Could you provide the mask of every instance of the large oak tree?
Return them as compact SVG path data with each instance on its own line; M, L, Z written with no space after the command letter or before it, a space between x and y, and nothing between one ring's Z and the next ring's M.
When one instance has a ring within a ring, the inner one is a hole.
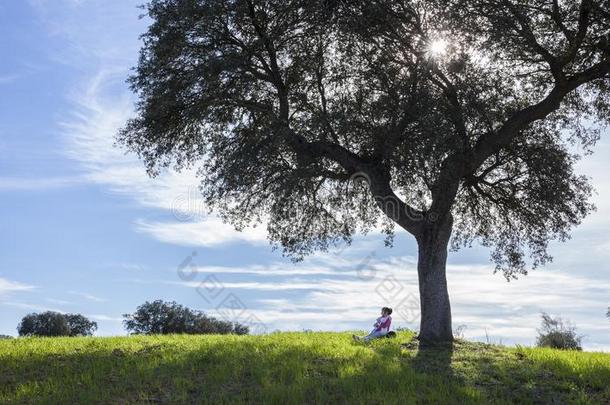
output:
M212 0L153 0L145 7L152 22L144 36L139 62L130 82L139 97L136 115L119 134L119 142L140 155L152 176L165 167L196 166L200 172L203 193L208 204L239 229L258 221L267 222L269 238L295 259L381 225L391 242L396 224L414 236L419 246L418 270L421 307L420 339L425 343L452 340L451 313L445 271L448 250L477 241L492 248L492 258L508 279L550 260L547 248L550 239L563 240L593 207L587 200L592 191L587 179L574 173L573 163L596 142L600 126L610 121L610 3L599 0L467 0L393 1Z

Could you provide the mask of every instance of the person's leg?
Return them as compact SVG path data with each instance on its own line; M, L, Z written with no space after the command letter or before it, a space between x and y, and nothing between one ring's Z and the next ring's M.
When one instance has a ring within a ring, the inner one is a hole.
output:
M368 335L364 336L358 336L354 334L353 336L352 334L353 339L358 341L362 341L363 340L368 341L370 336L375 333L375 329L373 329Z
M363 339L367 342L373 339L378 338L385 336L385 333L380 331L378 331L373 330L370 334L364 337Z

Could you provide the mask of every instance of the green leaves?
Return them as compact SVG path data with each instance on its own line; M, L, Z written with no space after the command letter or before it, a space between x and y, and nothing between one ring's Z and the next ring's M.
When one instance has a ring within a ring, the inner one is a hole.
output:
M51 311L40 313L32 313L25 316L20 323L17 328L19 336L91 336L97 329L97 323L90 320L79 314L63 314Z
M388 217L375 201L393 197L404 214L393 222L416 235L422 224L406 213L453 214L456 220L455 248L476 240L497 248L492 257L508 277L551 259L545 249L551 239L561 239L593 209L587 201L591 191L586 179L573 174L574 156L567 153L569 143L579 143L590 149L599 135L590 125L591 118L610 123L608 82L610 63L603 44L610 26L607 3L586 0L581 4L524 0L331 2L327 1L153 0L146 7L153 22L144 36L140 60L130 81L138 96L137 114L118 135L119 143L138 153L152 175L167 167L199 167L207 204L239 228L266 220L271 240L296 259L373 228ZM370 190L349 188L350 176L365 172L372 180ZM446 43L445 51L432 56L427 51L435 40Z

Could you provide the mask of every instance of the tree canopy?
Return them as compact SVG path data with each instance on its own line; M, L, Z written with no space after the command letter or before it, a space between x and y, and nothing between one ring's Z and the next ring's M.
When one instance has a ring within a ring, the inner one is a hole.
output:
M88 319L80 314L64 314L51 311L40 313L32 313L25 316L21 321L17 328L19 336L91 336L96 331L98 327L97 323Z
M570 232L594 207L588 200L593 190L587 178L574 172L574 163L593 146L610 118L610 2L599 0L397 0L348 1L338 0L151 0L145 8L153 21L144 36L139 62L129 82L138 95L137 114L119 133L119 142L140 155L152 176L167 166L198 168L201 180L201 190L209 206L238 228L265 221L270 239L295 260L380 226L391 245L396 225L415 236L420 250L418 269L422 309L443 307L445 325L451 323L445 276L446 253L450 235L454 249L477 241L492 248L492 259L508 279L549 261L548 245L551 240L566 240ZM425 298L442 297L443 304L423 305Z
M416 234L419 217L450 210L455 218L454 245L469 244L475 239L495 248L493 259L507 275L525 271L524 252L529 251L537 265L549 259L546 249L549 239L566 239L568 230L593 208L587 200L592 190L586 179L572 171L577 156L569 144L579 143L586 148L592 146L600 133L591 124L608 123L608 33L610 26L608 3L592 1L428 1L318 2L288 1L154 0L146 8L153 21L144 38L139 64L130 82L139 95L138 114L123 130L118 139L143 157L151 173L172 163L179 168L196 164L201 171L202 189L208 203L239 228L266 217L271 239L281 245L287 253L297 257L369 229L382 220L389 236L395 223ZM375 197L396 197L384 209L410 213L390 222L379 210ZM355 173L365 174L374 192L344 186ZM442 55L433 55L429 44L439 38L448 43Z
M234 323L206 316L203 312L190 309L174 302L165 302L161 300L157 300L152 302L146 302L138 307L134 314L124 314L124 325L128 332L136 334L227 334L232 333L241 335L248 334L249 330L247 326L236 322Z

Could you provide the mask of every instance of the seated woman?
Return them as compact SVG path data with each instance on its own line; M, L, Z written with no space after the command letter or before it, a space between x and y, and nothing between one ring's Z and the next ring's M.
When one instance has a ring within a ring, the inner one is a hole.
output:
M381 310L381 317L377 318L374 324L374 328L367 336L361 337L354 335L352 336L354 340L359 341L363 341L367 342L371 340L371 339L383 337L388 334L390 327L392 318L391 317L392 309L384 306Z

